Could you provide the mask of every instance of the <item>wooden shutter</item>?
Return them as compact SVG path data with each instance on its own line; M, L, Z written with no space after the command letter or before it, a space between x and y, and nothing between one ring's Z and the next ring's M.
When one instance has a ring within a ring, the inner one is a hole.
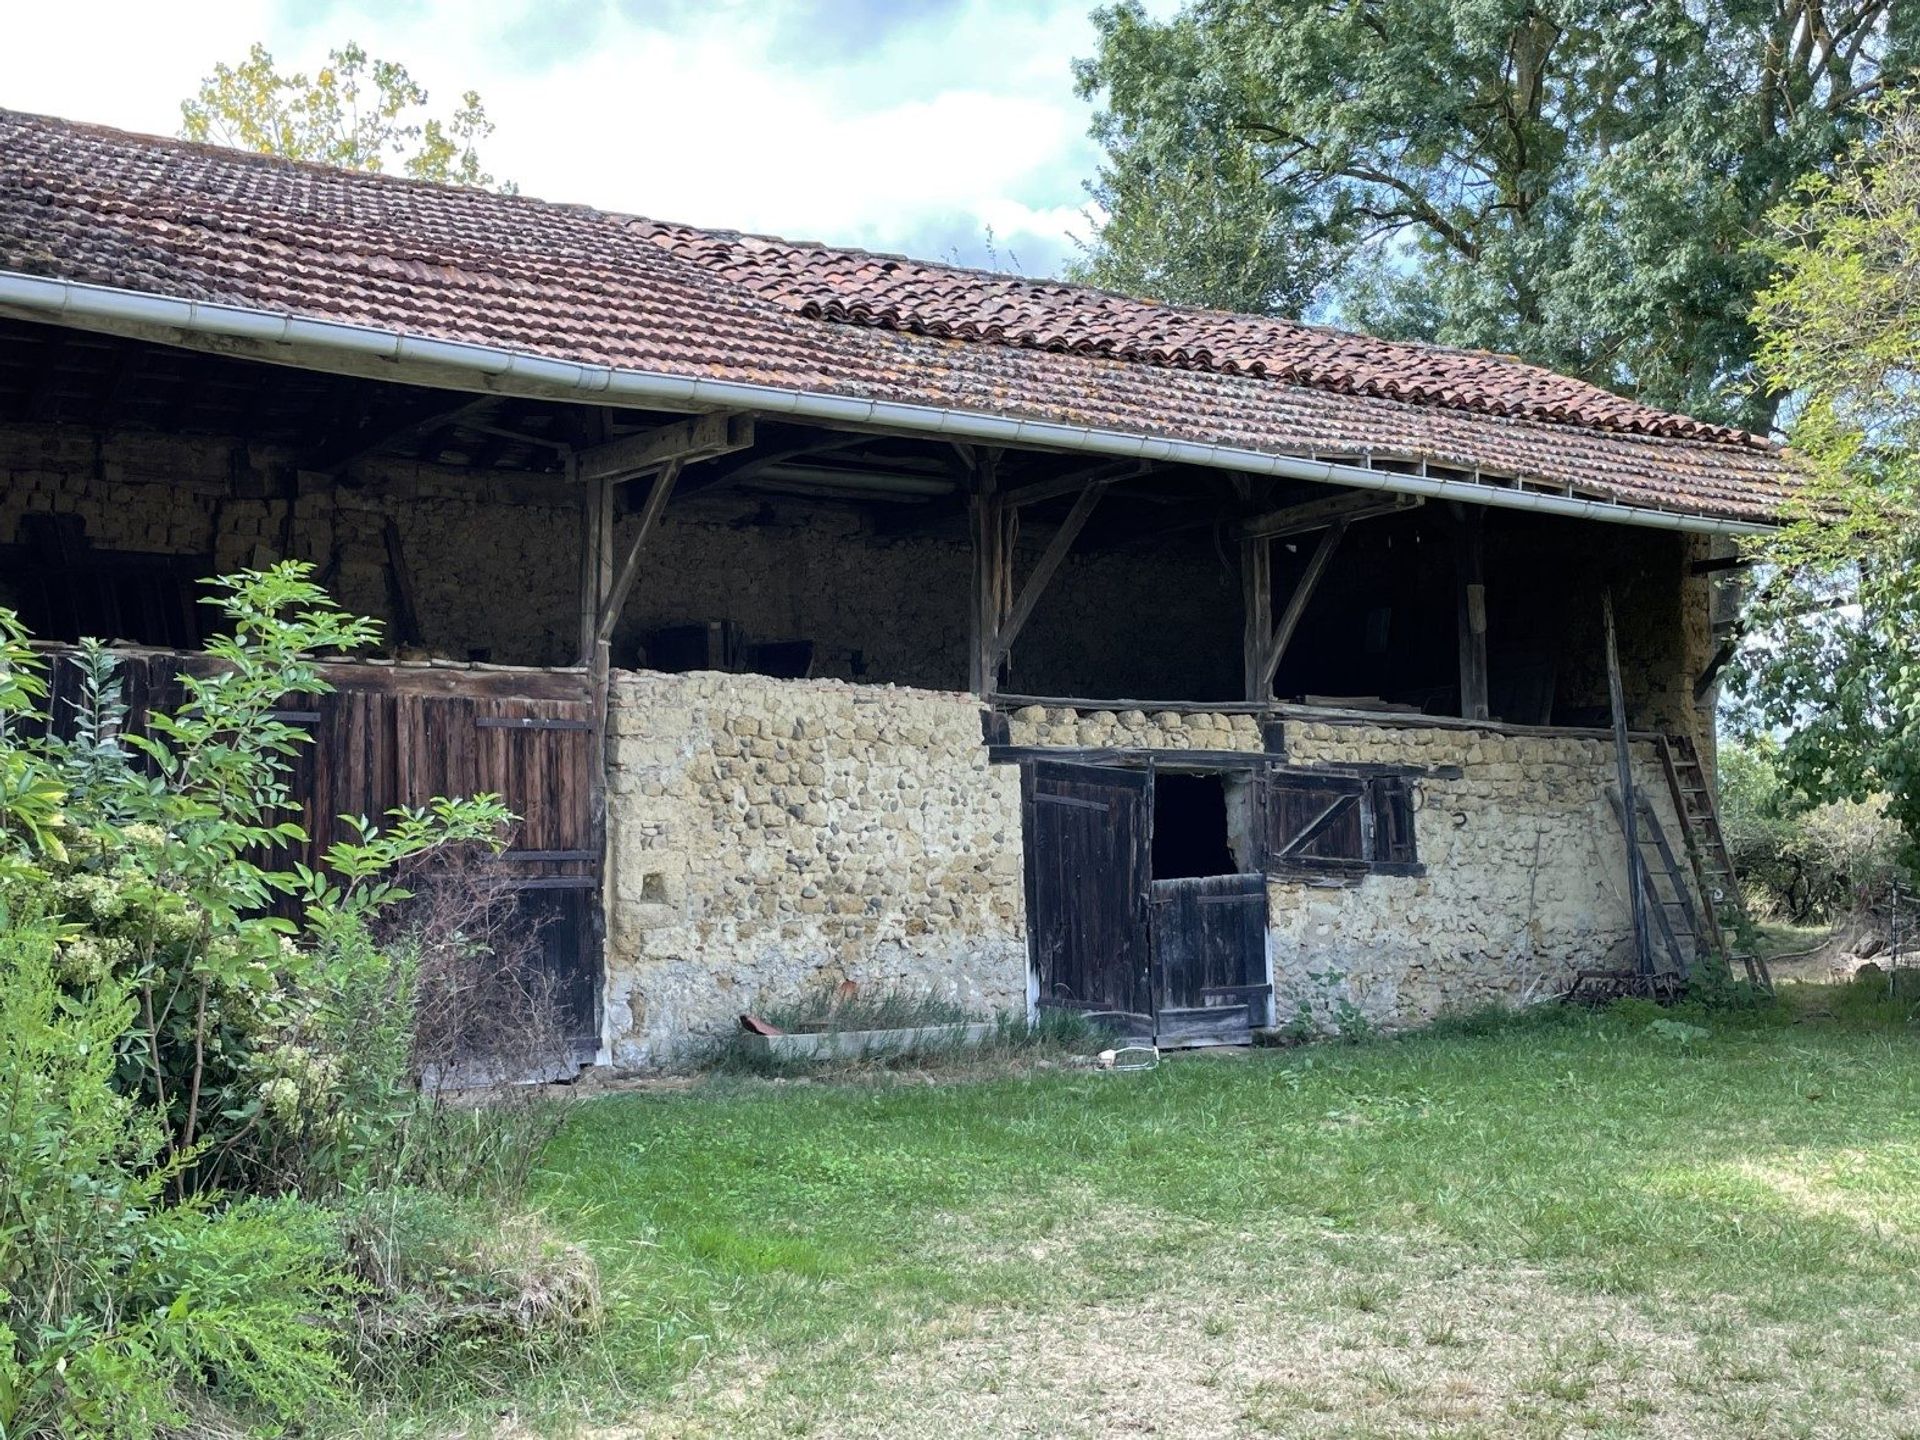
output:
M1367 859L1367 841L1373 818L1366 804L1367 781L1357 776L1310 774L1275 769L1269 773L1262 791L1267 862L1273 864L1336 862L1358 863Z
M1374 852L1369 858L1380 865L1413 866L1418 864L1412 798L1413 784L1407 776L1383 776L1374 779L1370 784L1373 813Z

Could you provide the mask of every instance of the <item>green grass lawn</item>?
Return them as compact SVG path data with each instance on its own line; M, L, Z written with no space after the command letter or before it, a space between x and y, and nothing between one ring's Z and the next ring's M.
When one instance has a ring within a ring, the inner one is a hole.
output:
M540 1199L559 1229L588 1245L602 1267L612 1307L606 1337L517 1397L524 1424L543 1430L582 1417L606 1435L1110 1435L1920 1435L1920 1051L1899 1014L1854 995L1806 991L1786 1015L1713 1022L1704 1037L1640 1017L1556 1011L1532 1021L1356 1045L1184 1057L1142 1075L1046 1069L950 1085L912 1076L817 1084L731 1079L676 1093L622 1095L586 1102L549 1157Z

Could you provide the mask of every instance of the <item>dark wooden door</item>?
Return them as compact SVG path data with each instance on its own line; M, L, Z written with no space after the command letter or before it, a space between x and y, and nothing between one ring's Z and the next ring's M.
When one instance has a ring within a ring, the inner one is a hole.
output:
M1154 881L1151 888L1155 1034L1161 1046L1207 1043L1249 1043L1252 1026L1268 1023L1270 988L1266 971L1267 886L1264 874L1231 875Z
M1037 760L1024 771L1025 843L1030 933L1041 1004L1126 1015L1140 1026L1150 1025L1152 997L1147 907L1151 826L1151 780L1147 772Z

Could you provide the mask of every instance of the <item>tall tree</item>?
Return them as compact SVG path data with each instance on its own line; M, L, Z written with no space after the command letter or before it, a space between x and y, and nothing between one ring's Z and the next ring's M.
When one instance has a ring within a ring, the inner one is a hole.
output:
M495 130L476 91L467 91L449 116L426 115L429 93L398 63L372 58L355 42L329 52L327 63L310 78L305 72L281 74L268 50L257 41L239 65L218 64L193 98L182 103L182 137L296 159L317 161L377 173L393 165L412 178L450 184L492 188L495 178L483 169L477 147Z
M1767 211L1868 127L1868 103L1914 76L1916 7L1896 0L1192 0L1171 20L1151 20L1137 0L1097 11L1098 53L1077 64L1079 90L1098 105L1093 132L1106 154L1091 191L1105 219L1080 266L1081 278L1182 302L1298 314L1318 306L1373 332L1509 351L1702 416L1764 425L1771 408L1753 378L1752 300L1766 272L1750 243Z
M1750 730L1785 735L1780 764L1793 798L1803 803L1888 795L1888 812L1905 829L1913 855L1920 856L1920 111L1891 111L1873 141L1853 146L1834 175L1812 178L1774 213L1772 238L1764 252L1775 268L1753 314L1761 335L1760 359L1811 479L1794 523L1763 550L1773 570L1755 617L1763 642L1752 646L1734 686Z

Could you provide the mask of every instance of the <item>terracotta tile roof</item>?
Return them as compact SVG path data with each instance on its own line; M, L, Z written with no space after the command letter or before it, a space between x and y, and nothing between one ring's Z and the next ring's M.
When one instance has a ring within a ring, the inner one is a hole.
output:
M1739 519L1769 519L1794 484L1786 459L1753 436L1668 414L1505 356L1385 341L1272 319L1157 305L1089 289L825 247L670 225L580 207L373 176L0 111L0 268L183 298L217 301L592 364L977 411L1276 452L1421 460L1640 506Z

